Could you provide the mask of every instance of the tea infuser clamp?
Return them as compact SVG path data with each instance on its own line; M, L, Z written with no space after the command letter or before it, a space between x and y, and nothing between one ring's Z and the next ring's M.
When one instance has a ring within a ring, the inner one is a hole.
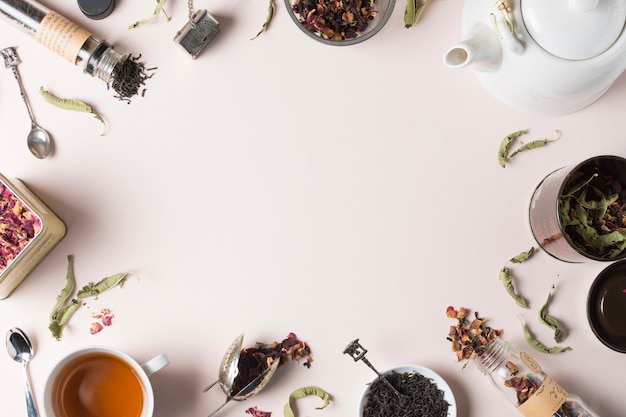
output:
M236 392L233 392L236 378L239 372L239 361L242 349L244 335L241 334L233 341L224 356L220 365L218 380L203 389L203 393L209 391L214 385L219 384L227 399L207 417L212 417L218 413L224 406L232 400L239 401L245 400L255 395L264 388L274 374L280 363L280 359L274 360L270 366L240 389Z
M187 0L188 10L188 22L178 31L173 40L183 48L194 60L200 53L220 31L220 27L219 22L204 9L194 11L193 0Z

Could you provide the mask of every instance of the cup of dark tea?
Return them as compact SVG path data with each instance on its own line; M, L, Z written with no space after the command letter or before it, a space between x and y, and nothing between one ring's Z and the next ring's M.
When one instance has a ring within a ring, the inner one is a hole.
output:
M164 354L160 354L141 365L128 355L114 348L103 346L91 346L79 349L65 356L52 370L46 382L44 397L45 414L49 417L152 417L154 408L154 396L149 376L168 365L170 359Z

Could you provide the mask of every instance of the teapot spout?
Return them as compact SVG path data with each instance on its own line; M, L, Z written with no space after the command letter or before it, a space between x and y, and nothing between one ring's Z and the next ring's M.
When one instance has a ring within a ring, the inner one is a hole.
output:
M443 61L445 66L452 69L457 69L469 67L476 70L488 72L498 70L500 66L502 58L501 46L498 37L493 30L483 24L479 24L470 31L468 37L463 41L453 46L447 50L443 57Z

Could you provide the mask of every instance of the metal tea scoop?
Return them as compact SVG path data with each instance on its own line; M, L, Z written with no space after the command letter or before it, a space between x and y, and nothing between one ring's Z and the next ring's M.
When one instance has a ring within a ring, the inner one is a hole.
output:
M239 371L238 367L243 341L244 334L241 334L233 341L222 360L217 381L204 388L203 392L210 390L214 385L219 384L227 398L220 406L211 413L208 417L212 417L220 411L226 404L232 400L240 401L248 399L258 393L269 381L274 374L280 363L280 359L276 359L269 367L240 390L234 394L232 391L234 383Z
M24 91L20 76L17 70L17 66L21 63L16 51L16 47L9 47L0 51L0 53L4 59L5 68L11 68L19 87L21 97L26 106L31 123L31 130L28 135L27 140L28 147L31 153L36 157L40 159L44 159L49 155L51 148L51 138L47 131L42 128L35 122L31 108Z
M373 366L365 357L367 350L359 343L359 339L354 339L344 350L343 354L349 354L353 358L355 362L361 360L376 373L381 380L397 395L401 395L386 378L377 371Z
M26 400L28 416L31 417L38 417L39 414L35 403L28 376L27 367L28 362L32 359L34 351L31 342L23 331L16 327L8 330L6 337L6 343L8 354L17 362L23 364L23 374L26 392Z

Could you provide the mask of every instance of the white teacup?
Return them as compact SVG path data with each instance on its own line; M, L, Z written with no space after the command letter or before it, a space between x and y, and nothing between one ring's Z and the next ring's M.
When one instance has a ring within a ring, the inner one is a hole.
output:
M169 358L164 354L159 355L141 365L125 353L110 347L102 346L91 346L76 350L65 357L53 368L46 382L44 397L44 408L47 417L152 417L154 408L154 396L152 387L148 377L169 364Z

